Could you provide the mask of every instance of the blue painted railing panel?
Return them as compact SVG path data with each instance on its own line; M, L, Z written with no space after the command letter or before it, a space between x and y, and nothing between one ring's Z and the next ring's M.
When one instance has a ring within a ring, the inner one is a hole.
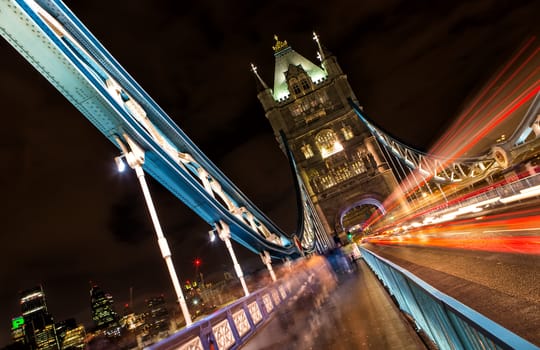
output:
M368 265L395 298L401 310L413 318L418 328L424 331L435 344L441 349L462 349L466 350L505 349L536 350L540 348L460 302L436 289L413 274L388 260L366 249L361 248L364 259Z

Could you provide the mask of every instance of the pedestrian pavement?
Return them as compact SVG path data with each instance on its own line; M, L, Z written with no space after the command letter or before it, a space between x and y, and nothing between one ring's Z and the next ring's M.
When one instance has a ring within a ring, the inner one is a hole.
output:
M334 350L367 349L382 350L389 349L412 350L424 350L429 349L420 336L399 310L383 286L361 258L356 264L352 272L338 274L338 286L324 302L308 290L303 292L300 298L290 301L290 305L280 309L271 321L254 335L241 349L246 350L287 350L291 349L300 350L306 349L323 350L330 349Z

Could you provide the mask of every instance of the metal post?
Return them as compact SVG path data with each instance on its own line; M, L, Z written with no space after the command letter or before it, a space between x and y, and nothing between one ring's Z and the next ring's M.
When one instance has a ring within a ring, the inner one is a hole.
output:
M125 145L119 137L115 138L121 148L123 153L129 166L134 169L139 180L145 199L155 230L159 247L166 264L186 323L186 326L191 326L192 320L182 290L179 280L174 267L169 246L162 230L145 178L144 172L141 165L144 164L144 151L126 134L123 135L130 149Z
M229 226L224 222L221 219L216 226L220 239L224 241L227 248L230 254L234 267L237 276L240 280L245 296L247 296L250 294L247 287L241 267L238 262L231 243L230 238L231 236Z
M273 282L275 282L277 279L272 267L271 260L271 258L268 252L269 251L264 251L264 252L260 254L262 262L265 264L269 272Z
M157 214L154 206L151 197L141 165L135 165L134 167L142 189L158 240L158 244L160 248L163 258L168 268L169 272L177 297L187 326L191 326L192 322L188 307L184 297L182 289L172 261L171 252L166 239L163 234Z

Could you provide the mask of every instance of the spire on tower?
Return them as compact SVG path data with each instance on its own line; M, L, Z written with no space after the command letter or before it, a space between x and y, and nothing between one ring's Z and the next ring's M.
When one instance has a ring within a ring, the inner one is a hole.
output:
M319 37L316 32L313 32L313 38L317 44L318 48L318 57L322 63L325 59L325 56L324 51L320 43Z
M251 70L257 78L258 82L262 85L262 89L267 90L265 89L269 89L269 88L265 82L263 80L258 73L257 68L252 62L251 65Z

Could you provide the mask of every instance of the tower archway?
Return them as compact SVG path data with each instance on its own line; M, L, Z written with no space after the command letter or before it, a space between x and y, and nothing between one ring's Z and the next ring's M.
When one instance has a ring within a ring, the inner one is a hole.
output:
M336 227L337 231L346 232L356 232L361 230L363 225L374 213L378 212L385 215L386 211L381 201L374 197L370 196L366 196L341 209L335 224L340 227Z

